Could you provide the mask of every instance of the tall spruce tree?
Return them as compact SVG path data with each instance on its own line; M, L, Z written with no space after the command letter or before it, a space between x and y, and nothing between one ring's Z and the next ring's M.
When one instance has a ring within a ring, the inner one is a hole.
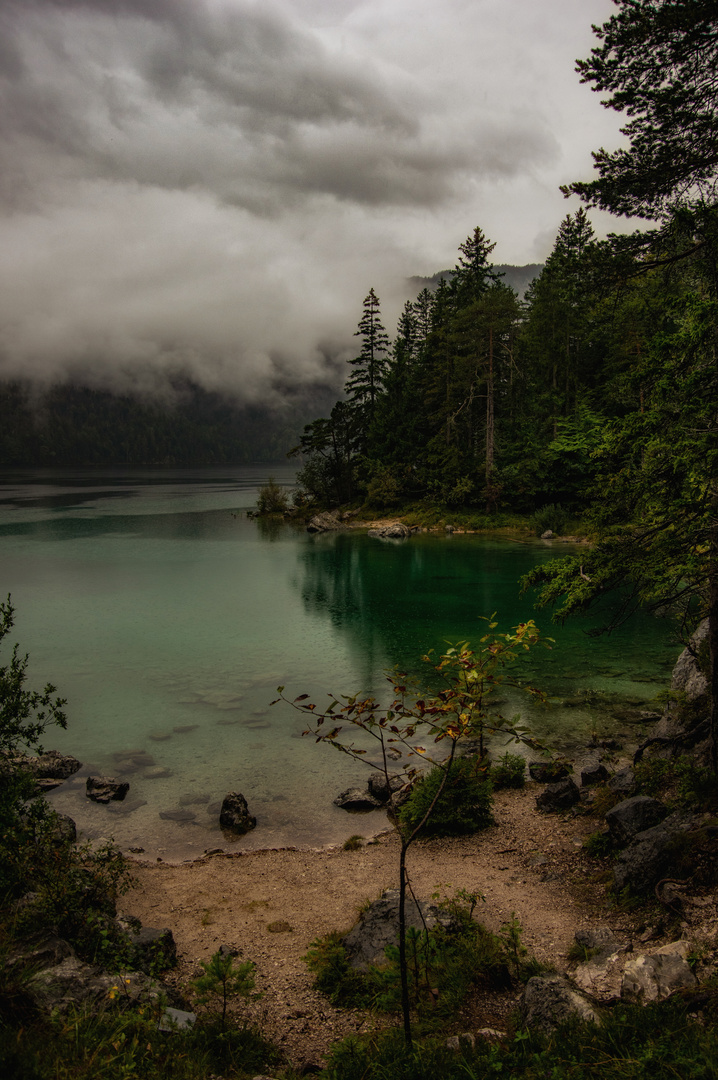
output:
M348 362L353 369L345 385L345 392L349 400L357 409L362 427L366 430L374 415L377 399L383 388L386 372L390 347L390 340L381 321L380 302L372 287L363 304L363 313L354 336L361 338L361 349L359 355Z

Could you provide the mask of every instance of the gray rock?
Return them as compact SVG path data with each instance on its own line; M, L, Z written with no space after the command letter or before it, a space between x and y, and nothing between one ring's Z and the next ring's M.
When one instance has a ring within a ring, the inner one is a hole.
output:
M57 751L48 751L34 758L28 755L22 758L23 764L27 765L36 777L52 779L63 781L78 771L81 767L81 762L71 755L63 754Z
M646 893L668 872L672 861L671 846L675 835L662 824L636 835L628 846L621 853L614 869L614 879L616 887L620 890L627 888L636 893Z
M612 838L620 845L624 845L632 840L638 834L659 824L665 817L667 813L666 807L657 800L650 797L639 795L626 799L612 807L605 815L605 820L611 833Z
M388 540L404 539L410 535L410 529L400 521L386 526L368 530L368 536L379 539Z
M599 755L594 755L585 761L581 767L581 786L585 787L600 783L608 779L609 774L607 769L600 760Z
M224 829L240 834L244 834L256 826L256 817L250 815L246 800L242 794L237 792L230 792L225 797L222 803L219 820L220 826Z
M709 630L708 619L704 619L690 640L689 646L682 652L673 670L670 689L684 693L689 701L695 701L703 697L707 696L709 687L707 677L701 672L696 659L696 654L708 636Z
M541 539L551 539L555 536L554 535L553 531L549 529L545 531L545 532L541 534Z
M387 803L395 793L401 790L405 783L404 777L397 775L389 775L387 785L387 779L383 772L376 772L371 775L368 782L368 789L370 794L381 803Z
M620 997L623 973L626 957L626 947L619 944L611 930L605 926L577 931L575 941L585 949L597 952L586 961L578 965L572 977L578 988L602 1003L613 1001Z
M576 943L582 947L591 950L596 949L611 952L619 945L612 930L607 927L596 927L594 928L587 928L576 931L575 936Z
M366 970L370 964L379 964L385 960L384 951L387 945L396 945L398 940L399 898L399 889L386 890L363 914L345 937L343 943L348 955L351 966L358 970ZM417 904L407 896L405 908L406 928L429 929L439 924L449 927L452 923L452 918L447 912L428 902L420 900Z
M345 527L342 523L339 518L338 512L332 512L326 511L318 514L311 518L306 528L306 532L317 533L340 530Z
M541 1031L549 1034L571 1017L577 1017L584 1021L600 1023L600 1012L595 1002L584 992L580 990L562 975L533 976L526 985L519 1007L522 1026Z
M580 793L578 787L572 779L567 779L548 785L536 799L536 806L538 810L546 813L559 812L570 808L580 802Z
M167 1007L163 1012L158 1025L158 1030L167 1033L180 1030L185 1030L193 1027L196 1021L196 1014L175 1008Z
M345 810L355 812L359 811L361 812L373 810L379 808L383 805L382 802L371 794L366 789L354 788L350 788L339 794L333 801L335 805Z
M622 795L629 799L636 787L635 775L632 768L627 766L614 774L608 781L607 786L610 791L617 795Z
M122 974L109 974L97 966L84 963L79 960L70 946L64 941L61 949L52 944L27 985L27 991L37 1006L47 1012L58 1010L61 1014L72 1007L83 1006L93 1007L98 1005L104 1008L111 993L116 992L130 1000L158 996L159 990L145 974L133 971ZM39 956L43 951L41 947L22 961L33 963L33 956Z
M63 813L56 812L52 830L54 836L59 843L74 843L77 837L77 831L76 824L73 818Z
M125 798L130 786L127 781L118 781L111 777L89 776L86 782L86 796L93 801L106 804L113 800L121 801Z
M459 1035L452 1036L447 1039L445 1044L447 1049L460 1052L462 1047L468 1047L474 1049L476 1042L474 1034L470 1032L464 1032Z
M645 954L636 955L626 963L622 984L622 997L629 1001L644 1004L648 1002L665 999L679 989L694 987L697 982L686 959L691 950L690 942L677 941Z

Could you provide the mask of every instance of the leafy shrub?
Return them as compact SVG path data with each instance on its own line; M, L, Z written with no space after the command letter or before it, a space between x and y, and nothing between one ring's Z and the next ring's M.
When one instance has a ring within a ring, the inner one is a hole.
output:
M495 789L508 788L522 788L525 784L525 762L523 757L506 752L498 762L489 769L489 779Z
M490 781L486 777L486 768L479 758L458 758L452 762L445 786L434 806L429 819L422 828L421 836L446 836L471 834L492 824L492 789ZM408 799L400 811L399 820L403 830L410 833L418 826L427 813L447 772L442 766L435 765L416 782Z
M558 504L548 504L535 512L532 516L531 521L535 535L540 536L545 532L549 530L561 536L564 532L568 523L568 513Z
M260 486L257 504L257 509L260 514L283 514L288 510L289 502L289 498L287 492L277 483L273 477L270 477L266 485Z
M53 832L49 830L26 847L25 888L32 891L32 898L17 914L16 929L20 934L46 928L71 942L83 959L100 963L112 970L119 970L131 960L131 951L126 938L114 922L117 897L128 891L132 884L127 862L119 849L108 843L93 851L87 845L78 849L70 841L58 842Z

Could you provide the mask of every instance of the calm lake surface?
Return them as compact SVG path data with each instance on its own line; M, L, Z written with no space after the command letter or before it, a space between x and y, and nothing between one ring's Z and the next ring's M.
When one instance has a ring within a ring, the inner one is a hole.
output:
M479 617L497 611L501 630L532 616L556 640L552 651L537 650L523 660L522 676L553 696L550 708L529 707L519 694L507 695L506 715L520 711L538 736L559 748L573 748L592 733L638 738L635 709L663 688L680 649L667 622L640 615L610 637L592 638L585 633L601 616L552 628L549 613L534 613L530 597L520 597L516 580L533 565L568 550L539 541L527 545L478 536L417 535L404 542L380 542L359 531L312 536L294 526L248 520L246 514L270 472L289 489L295 469L282 466L175 470L22 471L0 475L0 595L11 593L17 615L13 637L30 656L29 686L53 682L68 700L69 730L49 732L44 745L74 754L84 763L80 773L50 796L56 808L72 815L88 837L112 836L124 847L142 847L148 856L179 859L229 844L216 825L219 803L227 790L243 791L259 824L237 847L318 846L377 831L386 823L381 813L357 818L335 808L331 801L341 789L366 778L360 764L302 737L302 718L284 705L268 707L281 683L292 696L382 691L385 671L398 665L420 672L422 653L483 633ZM106 807L90 803L84 796L85 777L94 771L125 777L132 784L126 801ZM189 818L185 823L161 816L179 811Z

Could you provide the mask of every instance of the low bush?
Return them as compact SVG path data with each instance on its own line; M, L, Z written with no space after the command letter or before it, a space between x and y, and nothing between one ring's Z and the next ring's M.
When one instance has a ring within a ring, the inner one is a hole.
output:
M424 837L461 835L472 834L492 824L492 786L487 777L487 766L477 758L456 758L451 765L446 783L434 806L429 819L422 827L420 835ZM399 822L403 830L410 832L419 825L429 810L445 775L444 767L435 765L416 782L408 799L400 811Z
M266 485L260 486L257 504L257 509L260 514L283 514L289 509L289 497L286 491L277 483L273 477L270 477Z
M525 762L523 757L506 752L495 765L492 765L489 771L489 777L494 789L511 788L522 788L525 784Z
M562 535L565 531L569 520L569 514L558 504L548 504L535 512L532 516L531 522L535 535L540 536L545 532L549 530L558 535Z

